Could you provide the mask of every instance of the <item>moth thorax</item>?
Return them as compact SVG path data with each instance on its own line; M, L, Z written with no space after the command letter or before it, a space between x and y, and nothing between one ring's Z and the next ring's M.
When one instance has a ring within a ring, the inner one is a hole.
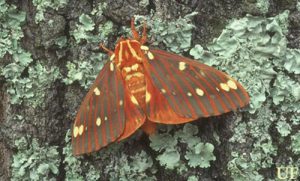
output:
M140 62L142 61L142 57L140 56L141 52L140 47L141 46L139 42L135 40L126 40L119 42L116 47L115 53L117 57L116 61L120 64L125 64L128 62Z

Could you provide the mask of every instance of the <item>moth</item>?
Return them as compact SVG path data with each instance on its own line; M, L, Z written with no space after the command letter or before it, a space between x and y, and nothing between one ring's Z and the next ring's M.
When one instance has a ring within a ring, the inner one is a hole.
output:
M148 47L145 44L147 40L146 28L146 24L144 24L142 35L140 36L134 25L134 20L132 19L131 24L132 38L125 39L121 37L117 43L114 52L101 45L102 48L107 51L110 59L104 66L95 80L83 101L76 116L72 131L72 147L74 155L79 155L96 151L104 147L113 142L120 141L132 135L137 129L142 128L146 133L150 134L155 133L156 123L171 124L179 124L189 122L204 117L215 116L232 111L245 106L249 103L249 98L248 94L242 85L228 75L216 69L191 59L161 50Z

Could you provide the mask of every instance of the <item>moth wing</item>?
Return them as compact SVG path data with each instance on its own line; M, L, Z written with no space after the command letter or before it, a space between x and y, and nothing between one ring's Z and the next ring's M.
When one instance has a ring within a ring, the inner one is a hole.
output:
M147 115L150 121L168 124L177 124L191 121L202 117L215 116L243 107L249 103L249 97L246 91L241 84L223 72L201 63L194 60L160 50L152 49L148 60L144 62L145 67L146 83L148 94L154 95L147 103Z
M115 141L123 134L126 127L126 122L135 122L135 120L142 120L145 116L140 108L128 101L130 98L130 94L124 88L124 84L121 75L112 62L108 61L104 66L81 104L72 129L72 140L73 154L76 155L93 152L98 150L107 145Z

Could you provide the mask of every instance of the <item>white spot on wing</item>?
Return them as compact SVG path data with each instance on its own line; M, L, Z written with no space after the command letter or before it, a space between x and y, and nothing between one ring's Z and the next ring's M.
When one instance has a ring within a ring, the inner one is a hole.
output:
M113 71L114 71L114 64L112 63L110 63L110 70Z
M146 92L146 103L148 103L149 102L151 98L151 94L147 91Z
M187 94L190 98L192 95L189 91Z
M94 90L95 95L99 96L100 94L100 90L96 87Z
M131 102L136 105L139 105L137 100L136 99L132 94L130 98L131 100Z
M237 85L236 84L233 80L229 80L227 83L228 86L232 89L236 90L237 89Z
M148 51L147 55L150 60L153 60L154 59L154 55L149 51Z
M78 131L79 135L82 135L84 130L84 126L83 125L80 125L79 129L78 127Z
M121 106L123 105L123 101L121 99L119 102L120 107Z
M197 95L202 96L204 95L204 91L202 89L198 88L196 88L196 91Z
M140 50L148 51L149 49L149 47L147 46L142 45L140 48L142 49Z
M99 126L101 125L101 121L102 122L100 117L98 117L96 121L96 125Z
M78 135L79 130L77 126L74 126L73 131L73 135L75 139Z
M221 89L222 89L228 92L229 90L230 92L230 88L227 84L223 83L220 83L220 85Z
M161 89L162 94L163 93L166 93L166 90L165 89Z
M186 66L186 63L184 62L179 62L179 70L181 71L185 70Z

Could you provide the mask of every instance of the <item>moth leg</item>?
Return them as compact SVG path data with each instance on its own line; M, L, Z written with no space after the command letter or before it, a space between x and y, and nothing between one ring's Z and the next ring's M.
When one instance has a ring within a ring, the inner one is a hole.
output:
M101 48L105 51L109 53L108 54L110 57L113 53L114 55L114 52L106 47L101 43L99 46Z
M146 43L147 39L147 25L145 20L143 24L143 29L142 36L140 42L142 44Z
M139 35L135 27L134 22L134 16L131 20L131 29L133 37L135 40L139 40Z

